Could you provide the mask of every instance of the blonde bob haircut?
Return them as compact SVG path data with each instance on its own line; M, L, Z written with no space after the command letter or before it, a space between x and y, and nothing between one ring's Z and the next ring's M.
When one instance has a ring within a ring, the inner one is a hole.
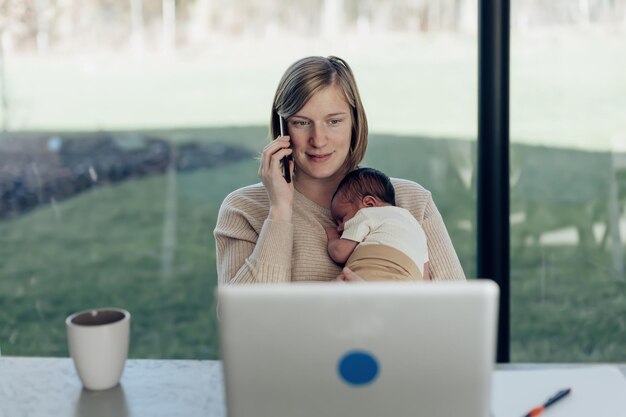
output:
M287 120L301 109L315 93L331 85L336 85L341 88L351 109L352 115L352 130L350 150L344 166L346 172L351 171L357 167L364 158L368 140L368 127L367 120L352 70L343 59L333 56L326 57L316 56L301 58L291 65L286 71L280 81L274 98L270 124L270 137L275 140L280 134L279 115Z

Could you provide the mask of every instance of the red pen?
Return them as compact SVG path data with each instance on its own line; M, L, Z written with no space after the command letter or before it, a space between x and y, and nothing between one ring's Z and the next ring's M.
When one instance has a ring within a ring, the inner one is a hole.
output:
M534 408L522 417L534 417L539 415L547 408L566 396L571 392L571 388L567 388L560 391L550 398L542 405Z

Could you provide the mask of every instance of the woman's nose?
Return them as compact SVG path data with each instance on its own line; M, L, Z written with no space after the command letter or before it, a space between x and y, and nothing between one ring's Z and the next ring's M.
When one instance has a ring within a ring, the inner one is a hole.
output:
M311 129L309 141L311 145L317 148L323 147L328 141L326 129L322 125L314 124Z

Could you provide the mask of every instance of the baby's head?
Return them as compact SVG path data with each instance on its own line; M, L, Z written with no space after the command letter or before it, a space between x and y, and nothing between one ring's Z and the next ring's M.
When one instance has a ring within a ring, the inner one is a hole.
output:
M331 205L331 213L338 226L339 231L342 231L344 223L350 219L362 208L395 205L395 190L388 176L378 170L371 168L359 168L347 174L340 183L332 198Z

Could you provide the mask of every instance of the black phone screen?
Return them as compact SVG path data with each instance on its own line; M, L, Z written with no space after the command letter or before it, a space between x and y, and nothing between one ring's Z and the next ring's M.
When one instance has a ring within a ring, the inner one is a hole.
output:
M283 175L288 184L289 183L291 182L291 175L289 167L289 161L291 160L291 156L287 156L282 159L283 173ZM286 130L287 132L286 126L284 126L285 121L283 117L279 115L280 135L284 137Z

